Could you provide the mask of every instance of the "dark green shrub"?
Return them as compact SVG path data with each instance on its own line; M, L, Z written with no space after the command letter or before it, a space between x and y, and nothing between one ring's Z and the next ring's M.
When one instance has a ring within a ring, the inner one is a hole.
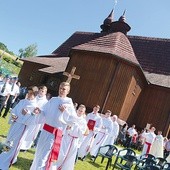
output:
M3 57L3 58L6 62L11 63L12 63L12 59L10 57L4 56Z
M13 60L12 63L13 64L18 67L21 68L22 66L23 65L15 60Z

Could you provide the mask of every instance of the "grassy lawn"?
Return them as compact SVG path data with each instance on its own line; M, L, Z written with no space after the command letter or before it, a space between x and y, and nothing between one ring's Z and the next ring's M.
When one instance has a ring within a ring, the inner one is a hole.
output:
M36 149L31 149L26 152L20 152L18 158L17 163L11 166L10 170L29 170L31 162L32 162L34 156L35 150ZM106 158L102 164L101 163L101 157L99 157L97 158L95 163L92 162L88 156L84 161L78 160L75 166L75 170L105 170L105 166L106 166L107 159ZM0 141L4 141L6 136L8 132L8 130L10 126L8 123L8 118L4 119L5 118L0 117L0 125L1 123L0 132ZM115 157L113 157L113 162L114 164ZM109 168L110 170L113 168Z
M11 166L10 170L29 170L31 162L32 162L34 156L35 150L36 149L31 149L26 152L20 152L18 158L17 163ZM85 161L78 160L75 166L75 170L103 170L105 169L106 161L108 160L105 160L103 164L100 163L101 159L100 156L98 159L97 157L96 163L93 163L88 156ZM5 118L0 117L0 125L1 123L0 132L0 141L4 141L6 136L8 132L8 130L10 126L8 123L8 118L4 119Z
M17 58L17 56L14 56L0 49L0 53L2 56L2 53L4 57L5 56L12 58L14 60L18 59ZM23 61L19 60L18 61L18 62L23 63Z

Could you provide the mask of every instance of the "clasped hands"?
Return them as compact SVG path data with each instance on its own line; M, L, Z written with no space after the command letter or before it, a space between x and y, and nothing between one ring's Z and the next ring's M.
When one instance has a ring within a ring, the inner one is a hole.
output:
M64 112L66 110L66 106L62 105L59 105L58 109L62 112Z
M41 110L37 107L33 110L34 111L30 113L33 115L37 115L41 113ZM28 109L22 109L22 114L25 115L29 113Z
M14 121L15 122L18 117L17 115L16 117L16 115L12 113L11 115L12 121Z

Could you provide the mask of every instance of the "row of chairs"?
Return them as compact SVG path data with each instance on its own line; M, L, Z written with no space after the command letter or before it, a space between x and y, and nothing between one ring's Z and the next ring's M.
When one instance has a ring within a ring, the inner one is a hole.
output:
M118 149L115 145L105 145L107 146L102 146L100 147L96 156L93 161L94 163L99 155L100 157L101 155L101 163L103 163L104 159L107 158L107 162L105 170L106 170L110 167L113 166L113 170L117 168L124 170L131 170L133 166L134 168L132 169L139 170L170 170L170 163L167 163L166 159L162 158L155 158L153 155L149 154L143 155L138 158L136 155L135 151L129 148L127 148L119 150ZM112 157L115 156L115 160L112 166Z

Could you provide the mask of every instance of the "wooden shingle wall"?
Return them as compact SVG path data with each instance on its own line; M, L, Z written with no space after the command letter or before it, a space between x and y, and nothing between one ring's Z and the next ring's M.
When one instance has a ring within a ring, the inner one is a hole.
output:
M139 99L137 106L133 109L131 117L129 117L129 122L135 122L138 127L142 128L146 127L146 123L152 124L152 126L155 126L157 130L159 130L163 131L163 135L170 135L169 133L170 119L170 91L168 88L164 88L149 84L145 89Z

